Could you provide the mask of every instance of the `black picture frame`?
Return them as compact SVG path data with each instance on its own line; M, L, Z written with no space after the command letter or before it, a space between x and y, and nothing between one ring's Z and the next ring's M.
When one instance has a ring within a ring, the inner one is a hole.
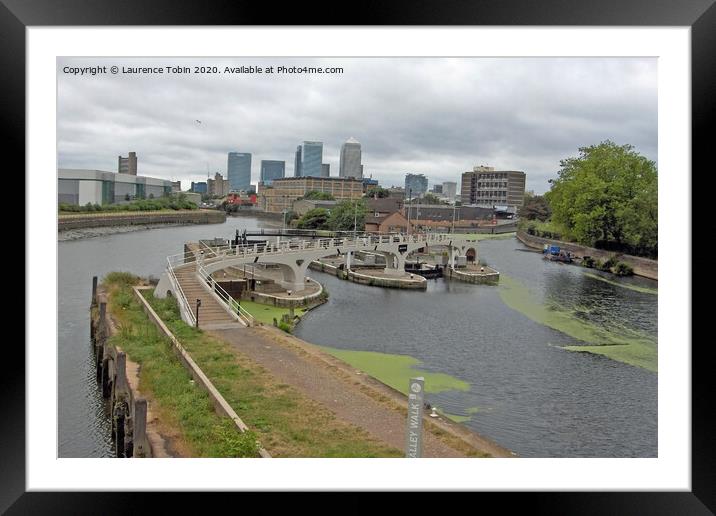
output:
M701 163L706 171L707 154L713 144L708 135L716 107L716 7L713 0L582 0L462 0L390 1L370 0L363 2L350 21L355 25L373 25L630 26L690 26L692 41L692 161L694 170ZM302 3L273 4L224 0L197 2L173 0L86 0L64 1L42 0L0 0L0 63L3 76L0 86L7 146L18 158L17 168L24 170L25 126L25 28L31 26L192 25L293 25L298 23L340 25L346 22L316 18L312 13L335 13L335 5L321 0L311 2L311 14ZM713 514L716 509L716 466L715 462L716 430L712 417L714 382L706 346L692 346L692 492L534 493L493 495L507 510L517 503L527 503L530 513L589 514ZM131 493L27 493L25 487L25 367L25 354L19 346L6 346L5 364L10 359L15 366L5 368L0 378L3 396L4 417L0 417L0 510L13 514L63 513L86 514L126 512L128 507L139 508ZM162 496L166 511L175 503L185 504L185 496ZM220 507L224 497L214 495L212 506ZM692 262L695 269L700 264L700 258Z

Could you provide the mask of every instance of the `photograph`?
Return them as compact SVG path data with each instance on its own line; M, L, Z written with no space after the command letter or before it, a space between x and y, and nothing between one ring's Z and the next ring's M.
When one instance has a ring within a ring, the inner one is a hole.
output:
M63 458L130 457L252 458L658 458L658 58L651 57L80 57L57 57L58 456Z
M100 2L66 8L43 0L0 0L6 142L25 173L26 261L25 346L8 346L0 499L0 514L93 513L140 509L137 493L234 494L253 492L465 492L509 502L518 494L532 514L709 514L714 509L713 446L707 347L692 344L692 171L703 164L712 109L713 0L694 0L691 8L617 8L525 4L520 19L493 5L469 8L448 1L439 14L418 3L399 17L382 3L353 25L298 25L281 14L267 21L228 4L213 11L180 2L160 13L165 0L110 9Z

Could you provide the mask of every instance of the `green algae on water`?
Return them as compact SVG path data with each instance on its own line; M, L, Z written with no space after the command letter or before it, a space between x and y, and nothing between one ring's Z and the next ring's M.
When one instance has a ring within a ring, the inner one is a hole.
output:
M635 291L654 295L658 295L658 291L659 290L647 287L642 287L625 283L612 280L590 272L585 272L584 275L597 280L605 282L609 284Z
M452 414L445 412L443 412L438 409L437 412L455 422L459 423L463 423L471 420L473 415L481 411L480 407L471 407L465 410L467 415Z
M562 310L555 306L547 306L537 300L532 292L516 279L502 274L500 280L499 291L502 301L509 307L523 314L532 320L556 330L583 342L588 345L576 345L562 347L569 351L587 352L602 355L614 360L657 372L657 344L655 340L641 333L622 326L615 332L577 317L574 313Z
M436 393L453 390L466 391L470 390L470 384L462 380L443 373L435 373L417 369L413 366L420 365L420 361L411 356L390 354L368 351L345 350L322 346L318 346L324 351L379 380L389 386L407 395L408 385L410 377L423 376L425 379L425 391L429 393Z

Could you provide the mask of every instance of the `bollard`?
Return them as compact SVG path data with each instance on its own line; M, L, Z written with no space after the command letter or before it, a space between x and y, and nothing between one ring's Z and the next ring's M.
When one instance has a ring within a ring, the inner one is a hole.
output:
M97 284L98 280L97 276L93 276L92 281L92 290L91 307L95 307L97 304Z

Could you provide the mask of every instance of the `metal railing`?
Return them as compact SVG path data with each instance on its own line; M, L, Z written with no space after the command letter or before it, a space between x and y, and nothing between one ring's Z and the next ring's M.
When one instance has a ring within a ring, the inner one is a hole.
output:
M204 268L200 263L197 267L197 273L199 277L220 299L225 305L231 315L236 319L242 322L248 326L255 326L255 318L246 310L240 305L240 301L235 300Z
M406 234L364 234L360 236L325 238L310 240L293 240L276 243L267 242L263 244L241 244L237 245L227 244L210 246L204 242L201 242L202 249L198 251L191 251L180 253L167 257L167 271L175 289L180 304L194 325L196 321L195 316L176 276L175 269L182 265L187 265L193 261L196 265L196 271L201 280L225 303L229 311L234 317L250 326L255 324L255 318L221 287L203 265L217 263L228 258L239 257L266 256L291 253L296 254L306 251L321 249L370 250L370 246L395 243L402 244L416 243L441 244L458 241L472 242L477 240L473 238L462 238L456 234L434 233Z
M180 305L180 310L183 309L189 319L191 325L196 325L196 318L189 305L180 283L176 277L172 263L171 257L167 257L167 272L175 291L177 299Z

